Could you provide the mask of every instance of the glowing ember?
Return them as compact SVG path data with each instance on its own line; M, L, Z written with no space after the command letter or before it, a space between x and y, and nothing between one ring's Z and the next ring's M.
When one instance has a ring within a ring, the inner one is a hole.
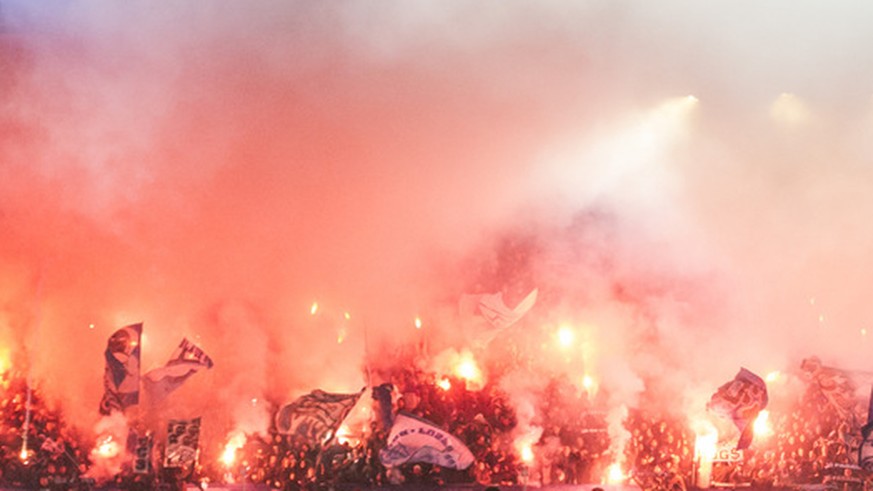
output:
M313 302L313 303L310 308L310 313L311 315L315 315L318 311L319 306L317 302Z
M625 480L625 476L619 463L612 463L607 470L606 482L610 484L619 484Z
M563 326L558 329L557 334L557 338L559 345L563 348L567 348L571 347L575 339L575 334L571 327Z
M245 433L240 432L235 432L226 445L222 454L221 459L225 466L231 466L234 462L236 458L236 451L244 445L246 441Z
M764 437L772 435L774 432L772 427L769 421L769 410L762 410L758 415L753 424L753 429L755 437Z
M26 446L23 446L19 454L19 458L23 463L27 463L28 462L29 454L28 450Z
M344 316L345 320L350 320L351 316L349 312L344 312Z
M416 317L414 321L415 328L417 329L421 329L422 327L422 322L420 318Z
M444 377L437 382L437 386L442 389L446 391L450 390L451 388L451 383L448 378Z
M341 328L338 332L337 337L337 344L342 344L347 335L347 331L345 328Z

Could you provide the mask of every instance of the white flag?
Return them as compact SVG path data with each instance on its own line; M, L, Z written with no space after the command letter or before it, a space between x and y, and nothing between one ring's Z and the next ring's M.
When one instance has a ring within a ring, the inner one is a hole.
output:
M405 413L399 413L396 418L387 438L387 446L380 451L380 461L387 467L392 467L407 463L428 463L450 468L462 470L467 468L474 462L474 457L471 452L463 442L448 432L427 421Z
M144 375L145 387L153 400L158 401L163 399L170 393L179 387L192 375L203 368L210 369L213 365L213 361L204 351L189 341L184 337L166 364L148 372Z

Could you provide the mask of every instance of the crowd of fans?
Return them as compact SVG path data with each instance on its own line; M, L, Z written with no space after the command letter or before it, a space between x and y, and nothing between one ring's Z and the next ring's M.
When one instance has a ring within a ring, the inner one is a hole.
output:
M48 408L37 392L29 388L26 377L12 369L0 373L0 437L0 485L34 489L65 488L79 484L90 463L81 443L80 436L73 426L65 424L61 414Z
M353 439L334 439L322 449L311 442L275 432L249 435L232 466L222 463L214 456L203 456L197 466L189 470L161 469L159 455L154 455L155 470L148 476L131 475L128 468L116 477L114 485L145 489L185 481L197 484L230 482L260 484L276 489L358 488L406 483L424 484L535 485L599 483L607 479L610 465L621 463L623 476L644 488L684 489L696 485L695 435L681 417L630 407L623 420L625 441L616 446L614 432L608 431L606 414L567 381L557 378L540 393L537 426L541 431L532 446L532 459L522 459L516 443L520 422L507 394L491 384L471 391L460 378L437 379L436 375L407 367L392 374L389 388L394 395L390 415L402 410L430 421L465 441L475 458L473 466L460 471L423 463L411 463L389 470L380 463L379 452L385 445L389 424L375 419L365 434ZM714 462L711 481L724 486L787 487L817 483L839 483L843 489L861 489L866 477L855 464L860 432L857 422L841 416L812 383L789 411L773 412L771 437L758 439L735 460ZM0 452L0 485L33 489L66 489L86 487L93 483L84 478L90 466L88 446L58 412L50 410L22 375L7 370L0 379Z

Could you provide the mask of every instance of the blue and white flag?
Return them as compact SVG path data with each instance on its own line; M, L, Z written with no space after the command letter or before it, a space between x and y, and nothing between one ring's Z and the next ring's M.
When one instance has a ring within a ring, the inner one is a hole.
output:
M109 338L105 352L104 392L99 409L101 414L108 415L115 411L123 411L128 407L139 403L140 359L140 340L142 332L142 323L127 326L118 330Z
M405 413L399 413L395 419L387 439L386 447L380 451L380 460L385 467L392 467L407 463L427 463L449 468L461 470L468 468L474 461L474 455L463 442L449 432L441 429L430 422Z
M203 368L210 369L213 365L212 359L200 348L185 338L183 338L179 345L164 366L153 369L144 375L145 387L152 401L160 401L183 384L189 378Z
M275 418L275 425L278 433L298 436L318 445L323 444L333 436L340 425L357 402L363 391L351 394L344 394L328 393L317 389L278 409Z

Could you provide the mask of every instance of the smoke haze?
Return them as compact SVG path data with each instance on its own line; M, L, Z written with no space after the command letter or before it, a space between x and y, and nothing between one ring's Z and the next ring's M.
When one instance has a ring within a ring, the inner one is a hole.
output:
M87 427L97 421L106 338L125 324L144 322L143 369L161 365L185 335L217 361L214 369L197 374L163 410L178 417L204 415L204 427L257 429L269 422L268 401L283 402L312 388L353 393L367 383L367 362L405 342L417 342L414 318L420 317L434 349L460 349L472 336L452 313L461 294L516 286L515 302L536 286L541 300L510 335L520 345L554 350L549 332L567 322L584 332L584 360L535 355L534 375L516 376L519 408L541 382L537 374L594 372L620 407L632 403L650 379L680 394L683 407L694 408L742 365L758 373L796 368L801 358L815 353L830 365L869 371L873 229L868 223L873 207L873 65L868 64L873 6L866 2L770 2L514 1L260 2L56 2L0 1L0 341L73 421Z

